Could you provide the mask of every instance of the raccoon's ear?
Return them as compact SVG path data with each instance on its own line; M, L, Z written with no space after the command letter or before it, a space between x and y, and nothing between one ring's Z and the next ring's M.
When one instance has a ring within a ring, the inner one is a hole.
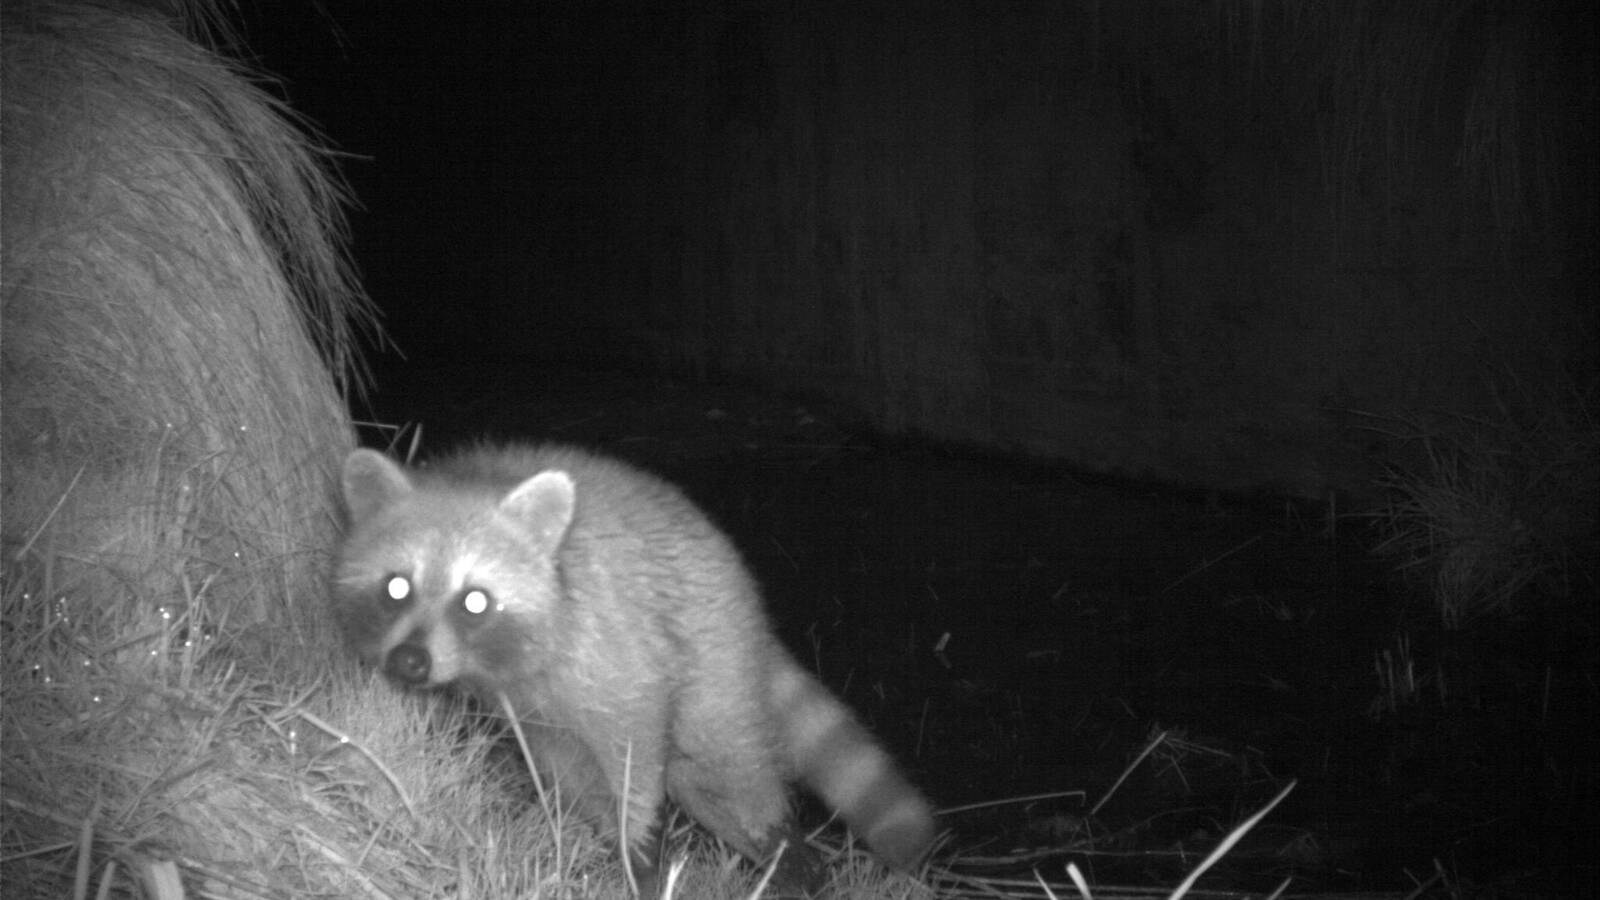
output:
M352 522L364 521L393 500L410 492L413 488L403 468L381 453L365 448L352 451L344 461L341 477L342 492Z
M553 546L560 542L572 520L575 504L575 486L568 473L557 470L548 470L533 476L522 482L501 500L500 509L533 531L541 540Z

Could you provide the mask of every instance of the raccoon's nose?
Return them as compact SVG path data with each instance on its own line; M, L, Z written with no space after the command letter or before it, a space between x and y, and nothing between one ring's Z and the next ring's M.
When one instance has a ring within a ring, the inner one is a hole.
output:
M426 648L413 644L401 644L390 651L386 660L385 671L388 676L404 684L413 685L423 684L428 680L430 667L430 658Z

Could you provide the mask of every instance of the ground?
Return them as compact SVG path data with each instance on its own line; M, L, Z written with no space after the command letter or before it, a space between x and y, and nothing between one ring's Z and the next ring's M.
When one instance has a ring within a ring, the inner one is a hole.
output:
M391 424L422 423L424 451L479 437L569 440L629 459L682 484L734 538L763 582L780 637L870 723L942 809L1053 794L946 814L957 871L983 876L1037 871L1056 880L1071 859L1098 885L1173 886L1230 829L1294 779L1295 790L1204 883L1212 887L1265 890L1292 874L1294 890L1403 891L1430 879L1456 893L1487 885L1501 895L1586 892L1596 881L1587 850L1595 832L1594 628L1529 620L1446 634L1415 590L1369 551L1377 540L1370 521L1327 506L1125 481L909 440L875 438L836 409L754 390L573 370L519 373L488 363L470 370L415 367L381 373L373 418ZM1146 747L1152 752L1118 785L1118 778Z

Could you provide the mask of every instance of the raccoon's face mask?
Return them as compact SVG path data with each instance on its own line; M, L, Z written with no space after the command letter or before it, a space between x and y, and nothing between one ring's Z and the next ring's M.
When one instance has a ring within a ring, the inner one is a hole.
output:
M572 520L575 485L564 471L542 471L503 493L428 480L371 451L356 451L346 461L342 483L351 521L335 570L334 591L340 619L357 652L400 684L410 687L436 687L462 680L491 692L500 681L513 682L536 672L560 594L558 551Z

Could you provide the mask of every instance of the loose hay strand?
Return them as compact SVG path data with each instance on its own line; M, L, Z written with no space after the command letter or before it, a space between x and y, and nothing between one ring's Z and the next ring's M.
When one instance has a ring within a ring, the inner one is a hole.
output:
M391 769L365 746L342 731L333 727L314 714L304 709L296 709L294 714L334 738L340 743L353 747L377 768L390 785L412 819L418 818L416 808L407 791Z
M557 802L550 792L559 788L553 783L546 788L520 720L509 698L503 693L498 696L501 709L514 735L523 761L536 789L540 807L551 833L557 835L555 864L558 871L564 871L561 858L563 843L560 839L560 819ZM628 882L633 883L632 872L630 867L627 872Z
M99 807L97 803L84 818L80 831L77 851L78 855L73 894L74 899L81 900L86 896L92 857L92 852L94 825L99 813Z
M1158 747L1167 740L1167 731L1162 731L1149 740L1139 754L1127 765L1117 779L1094 805L1089 812L1090 817L1097 815L1118 789L1141 763Z
M1237 843L1278 805L1296 787L1297 781L1291 780L1268 803L1233 829L1189 874L1171 894L1169 900L1179 900L1186 895L1201 876L1225 856Z

